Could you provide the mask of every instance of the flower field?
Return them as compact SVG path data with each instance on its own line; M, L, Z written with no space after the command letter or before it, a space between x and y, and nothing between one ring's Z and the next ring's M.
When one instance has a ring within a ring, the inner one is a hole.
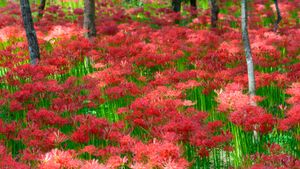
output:
M278 30L273 32L273 23L276 17L275 7L272 0L257 0L249 1L249 34L255 69L256 87L256 105L250 104L248 93L248 81L246 60L242 42L240 11L240 0L219 0L220 12L217 28L210 28L210 12L208 0L199 1L197 15L193 15L187 4L183 5L181 14L172 12L169 0L145 1L132 0L128 2L119 0L106 0L96 1L96 22L97 36L91 39L84 38L82 1L55 1L51 0L47 5L42 19L37 18L38 5L31 2L32 14L40 48L41 58L37 65L29 64L29 53L19 3L0 1L0 169L150 169L221 169L225 168L256 169L300 169L300 0L283 0L279 1L282 18Z

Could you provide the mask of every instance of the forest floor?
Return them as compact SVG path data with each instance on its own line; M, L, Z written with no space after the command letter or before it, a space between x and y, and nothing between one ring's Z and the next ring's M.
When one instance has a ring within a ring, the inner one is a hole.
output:
M68 168L97 169L130 168L134 169L237 168L279 168L296 169L300 168L300 29L300 1L280 0L279 5L283 18L277 31L272 31L276 15L275 7L271 0L249 1L249 33L255 69L257 106L249 104L246 60L242 43L240 23L240 1L224 0L219 3L220 10L218 28L210 28L210 11L207 0L199 3L196 17L192 17L188 6L184 5L181 14L171 12L168 1L126 3L104 0L96 3L96 16L97 36L89 40L84 37L82 3L63 2L58 5L47 5L43 18L37 19L37 5L32 5L33 18L41 52L41 59L37 66L29 65L28 47L21 17L19 4L0 1L0 168L30 168L53 169Z

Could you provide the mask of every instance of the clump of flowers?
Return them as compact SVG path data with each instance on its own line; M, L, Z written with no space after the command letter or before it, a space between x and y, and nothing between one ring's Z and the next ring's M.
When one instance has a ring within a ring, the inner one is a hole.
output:
M242 86L236 83L232 83L225 87L224 91L221 90L218 94L217 100L219 103L218 110L225 112L230 112L229 116L229 120L235 124L243 127L247 131L258 131L264 133L271 131L276 122L275 118L270 114L266 113L264 109L258 106L251 105L249 96L242 92ZM258 101L262 98L256 97L254 101Z
M227 85L223 91L222 89L216 94L218 94L217 101L219 103L218 108L218 110L223 112L230 111L238 110L242 109L246 106L250 105L249 98L250 97L245 94L243 94L242 89L243 91L243 86L239 84L235 83L233 83Z
M296 126L300 124L300 83L293 83L291 87L290 88L286 90L286 93L291 95L291 96L287 101L287 103L291 104L292 106L286 113L286 118L282 119L279 124L279 129L286 131L287 130Z
M276 144L272 144L269 146L269 150L270 154L260 154L258 153L252 156L252 158L255 162L255 164L251 167L249 168L254 169L270 168L279 169L290 169L294 168L297 169L300 165L300 160L288 154L284 153L282 148L280 145Z
M7 154L7 151L5 146L1 144L0 145L0 168L14 168L25 169L29 169L30 167L24 164L18 162L13 159L11 155Z
M181 157L181 152L180 148L173 143L165 141L163 142L156 141L154 140L153 142L148 144L144 144L140 142L134 145L132 149L132 151L134 154L132 168L137 168L138 165L150 168L168 168L166 167L182 169L187 168L189 164L188 163L185 159Z
M56 149L54 149L49 152L43 155L42 155L40 160L41 162L39 166L40 169L51 169L70 168L79 168L82 164L83 163L79 160L75 158L76 156L75 152L70 150L68 151L63 151Z

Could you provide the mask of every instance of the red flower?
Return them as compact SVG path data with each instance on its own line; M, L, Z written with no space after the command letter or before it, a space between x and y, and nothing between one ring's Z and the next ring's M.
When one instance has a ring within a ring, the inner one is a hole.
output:
M90 138L89 137L88 130L86 126L81 126L74 132L73 133L71 137L73 141L80 143L86 143L88 142Z
M263 133L270 132L275 124L276 121L275 121L274 117L270 114L265 113L264 109L261 108L256 106L245 106L243 110L239 110L234 112L230 114L230 121L231 121L235 124L241 126L247 131L258 131Z
M10 110L11 112L23 110L23 107L21 103L16 100L12 100L10 103Z
M198 152L198 154L202 157L208 157L209 155L209 151L205 148L201 148Z
M79 8L75 8L77 9L74 9L73 13L76 15L82 15L84 11L82 10L84 9Z

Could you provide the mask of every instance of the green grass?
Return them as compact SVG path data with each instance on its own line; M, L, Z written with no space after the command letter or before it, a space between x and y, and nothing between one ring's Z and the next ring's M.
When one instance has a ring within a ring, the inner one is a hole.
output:
M7 2L7 0L0 0L0 7L2 7L6 6Z
M189 161L195 160L192 168L214 168L228 168L229 166L233 166L236 168L249 165L251 164L251 161L247 161L244 157L254 154L257 152L268 154L268 151L265 147L267 143L276 143L282 146L289 153L296 157L300 158L300 152L298 148L300 145L297 141L292 135L300 131L279 132L275 127L271 133L263 135L258 135L257 141L254 137L253 132L246 132L241 128L231 123L229 123L225 126L224 130L228 130L235 136L231 143L234 148L234 151L226 154L220 155L225 152L216 149L211 152L215 154L209 156L210 159L200 158L194 158L195 154L197 154L196 150L192 146L186 145L185 148L185 155ZM210 115L207 121L221 120L225 122L228 121L226 115L215 111L217 104L214 100L216 95L213 91L207 95L203 94L201 89L202 88L198 87L187 91L187 99L198 102L194 107L202 111L207 111ZM283 112L277 107L281 104L286 105L285 101L287 97L283 90L273 85L269 86L263 87L257 90L257 94L265 98L259 105L266 109L270 113L277 117L283 118L284 116ZM226 163L220 162L225 159L226 159Z
M199 7L203 9L208 9L210 7L209 4L209 0L199 0L201 1L198 0Z
M2 67L0 67L0 77L4 76L6 74L7 70L6 68Z

